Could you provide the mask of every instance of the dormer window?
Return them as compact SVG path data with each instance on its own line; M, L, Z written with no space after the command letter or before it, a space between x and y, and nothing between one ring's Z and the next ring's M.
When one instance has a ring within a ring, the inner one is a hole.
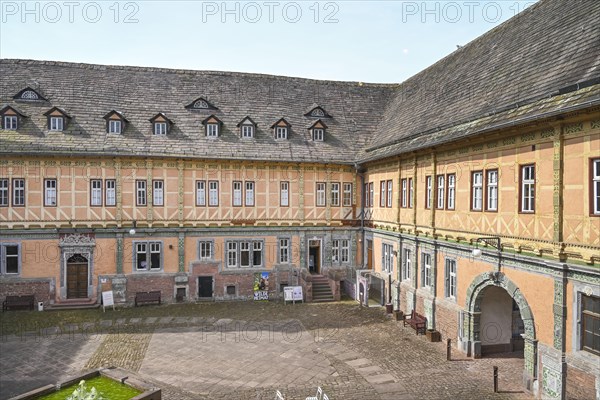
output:
M193 111L214 110L218 110L218 108L213 105L205 99L203 98L197 98L197 99L193 101L189 104L184 107L187 109Z
M7 130L19 130L20 117L26 117L22 113L15 108L11 106L6 106L0 110L1 121L2 125L2 129Z
M308 112L303 115L307 117L318 118L332 118L323 107L314 104Z
M121 112L113 110L104 116L104 118L107 122L107 133L118 134L122 134L125 128L125 125L127 121Z
M274 136L276 140L287 140L289 135L289 131L291 127L291 125L283 118L279 119L275 124L273 124L271 128L274 129Z
M308 128L311 132L312 140L315 141L324 141L325 137L325 131L327 127L324 122L323 122L319 119Z
M167 135L170 130L173 123L163 112L156 114L153 118L149 119L152 124L153 132L154 135Z
M57 107L53 107L48 111L44 114L48 120L48 130L53 131L64 131L68 123L71 118L65 111Z
M240 128L240 137L244 139L249 139L254 138L256 123L249 117L247 116L239 123L236 126Z
M216 116L212 115L202 121L202 123L205 127L205 133L207 137L211 138L215 138L219 137L221 122Z
M35 90L30 87L26 87L16 94L13 98L14 99L18 101L29 102L33 102L46 101L46 99L42 96Z

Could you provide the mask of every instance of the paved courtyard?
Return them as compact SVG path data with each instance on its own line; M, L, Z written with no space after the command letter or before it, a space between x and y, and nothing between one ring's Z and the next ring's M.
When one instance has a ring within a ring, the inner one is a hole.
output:
M52 383L86 369L113 366L125 368L162 388L165 400L218 399L272 399L277 389L288 399L304 399L320 385L332 399L530 399L521 389L522 359L509 356L476 360L467 359L454 350L452 361L446 361L445 344L427 342L423 336L416 336L413 330L387 317L380 308L361 308L354 302L285 305L271 303L230 303L175 305L106 311L96 310L42 313L14 312L1 314L0 369L0 399L6 399L40 385ZM492 368L496 364L500 369L500 393L493 393Z

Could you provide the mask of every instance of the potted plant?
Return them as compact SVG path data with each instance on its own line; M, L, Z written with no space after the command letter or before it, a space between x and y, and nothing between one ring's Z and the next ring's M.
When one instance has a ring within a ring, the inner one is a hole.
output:
M433 329L427 329L426 334L427 339L431 342L437 342L441 341L441 336L440 332Z

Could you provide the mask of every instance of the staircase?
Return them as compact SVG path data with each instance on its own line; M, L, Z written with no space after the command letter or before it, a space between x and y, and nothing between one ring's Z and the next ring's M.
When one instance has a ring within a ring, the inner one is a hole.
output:
M313 302L321 302L334 301L333 294L328 282L328 278L321 275L312 275L312 296Z
M65 299L61 301L51 305L47 305L44 309L48 311L66 310L85 309L91 309L100 307L100 305L91 299L84 298L82 299Z

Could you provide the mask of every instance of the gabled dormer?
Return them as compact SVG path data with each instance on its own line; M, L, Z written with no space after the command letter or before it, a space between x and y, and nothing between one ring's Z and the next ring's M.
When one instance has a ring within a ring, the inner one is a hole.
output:
M22 113L15 107L7 105L0 109L1 127L4 130L18 130L23 120L26 116Z
M240 137L244 139L249 139L254 138L256 130L257 124L248 116L245 117L245 118L240 121L237 125L237 126L240 130Z
M311 137L313 141L324 141L325 137L325 133L327 128L327 125L320 119L316 121L308 128L311 134Z
M211 111L218 110L218 108L213 105L205 99L200 97L195 100L189 104L184 107L187 109L193 111Z
M211 138L215 138L219 137L220 133L220 129L222 124L221 120L214 115L211 115L201 122L205 127L205 136Z
M68 124L71 119L71 116L67 114L67 112L62 109L58 107L53 107L44 114L47 118L47 126L49 131L64 131Z
M152 124L152 130L154 135L167 135L170 131L173 123L164 113L160 112L149 120Z
M30 87L26 87L13 96L13 100L14 99L18 101L29 102L34 102L47 101L39 92L35 90Z
M309 110L304 116L312 118L332 118L330 114L328 114L326 110L322 107L318 105L314 104L313 105Z
M289 133L291 126L285 119L286 118L281 118L270 127L273 129L274 137L277 140L287 140L289 136Z
M125 129L125 127L128 121L127 120L122 113L116 110L112 110L103 117L106 121L106 129L107 133L121 134Z

